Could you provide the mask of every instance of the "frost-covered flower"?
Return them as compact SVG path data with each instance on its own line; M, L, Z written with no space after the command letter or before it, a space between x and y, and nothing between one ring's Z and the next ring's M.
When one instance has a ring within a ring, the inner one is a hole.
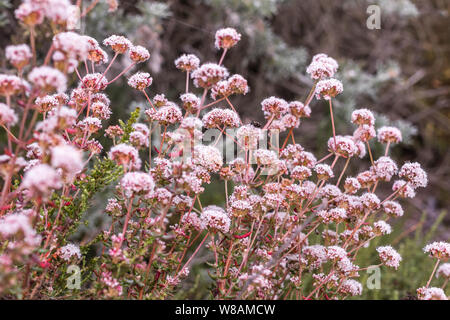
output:
M35 67L28 75L28 80L35 86L45 92L51 92L55 91L60 92L64 92L67 87L67 80L63 73L56 69L46 66L42 66L40 67Z
M347 258L347 254L346 250L341 247L337 246L328 246L330 247L326 247L326 250L327 258L334 261L341 260Z
M374 127L370 125L364 124L365 125L361 125L354 131L353 138L358 141L365 142L369 141L370 140L376 136L375 128Z
M11 45L6 47L5 52L6 59L14 66L18 69L21 69L28 64L30 59L32 58L32 54L30 49L28 45L24 44L19 44L21 45Z
M345 158L355 156L358 152L358 150L353 139L349 137L341 136L337 135L335 138L331 137L328 141L328 149L338 155L345 157Z
M194 85L205 89L209 89L222 79L226 78L229 74L226 68L217 64L213 63L205 63L191 73L191 77L194 81Z
M108 85L108 81L104 75L100 73L92 73L85 75L81 81L81 86L83 89L87 89L91 91L92 92L96 93L105 89L106 89L107 85Z
M118 54L122 54L129 50L132 45L131 41L126 38L122 36L114 35L112 35L104 40L103 43L104 45L109 46Z
M198 110L200 106L201 101L200 98L195 95L191 93L185 93L180 96L180 99L183 103L183 108L187 111L191 113L196 113Z
M54 49L58 51L63 53L65 59L74 59L78 61L83 61L87 59L89 55L90 44L87 38L74 32L62 32L57 34L53 38L53 43Z
M403 180L399 180L395 181L392 187L393 192L394 191L398 191L398 193L401 197L410 198L414 198L416 194L413 187L407 182Z
M343 86L342 84L339 80L331 78L330 79L320 80L317 84L315 90L316 99L318 99L318 100L322 98L326 100L330 100L331 98L335 97L343 91Z
M139 63L143 62L149 59L150 58L150 54L146 48L142 46L132 46L129 51L129 55L132 61Z
M440 265L436 273L436 277L441 277L447 280L448 279L450 279L450 263L445 263L441 265Z
M4 216L0 219L0 238L8 239L13 241L17 241L22 238L26 245L34 247L39 245L41 238L36 232L32 226L31 222L30 217L22 212L18 212Z
M235 29L231 28L218 29L215 35L215 47L218 49L222 48L225 49L229 49L235 45L241 38L241 34L238 33Z
M399 177L403 178L409 182L412 186L416 188L419 187L426 187L428 183L428 180L426 172L422 169L420 164L416 162L412 163L405 163L401 168L399 173Z
M13 126L17 123L18 119L16 114L12 108L11 108L7 105L3 103L0 103L0 124L3 125L9 126Z
M214 232L219 231L223 233L228 233L230 226L231 222L229 217L225 211L221 208L215 205L211 205L203 209L202 214L201 212L200 219L202 224L205 228L209 229Z
M78 246L71 243L68 244L64 246L59 249L59 256L66 261L70 261L72 257L77 257L75 258L79 259L81 258L81 254L80 250Z
M51 149L51 165L55 168L59 168L63 170L67 175L72 176L79 172L83 169L83 165L82 152L78 149L72 146L68 145L61 145L55 147Z
M400 130L394 127L391 127L385 126L378 129L378 133L377 138L378 136L378 141L384 143L398 143L402 141L402 135Z
M450 257L450 243L441 241L437 242L434 242L425 246L423 250L424 250L424 252L429 254L429 256L435 258L443 260L449 259Z
M334 177L334 175L332 169L329 165L323 164L317 164L314 168L314 170L317 174L319 180L327 180Z
M127 167L131 165L134 169L139 169L141 165L141 161L138 154L138 151L132 146L122 143L112 147L109 153L109 158L117 163L117 164L126 166Z
M60 176L55 169L46 164L40 164L35 166L26 172L22 181L21 188L28 190L28 197L33 198L37 197L41 197L45 199L52 194L53 189L60 189L62 185L61 177Z
M362 202L363 206L369 209L373 210L378 208L380 204L380 200L376 194L367 192L368 193L364 193L360 198L361 202Z
M353 111L353 112L351 116L351 122L355 124L362 125L368 125L373 126L375 123L375 118L373 114L370 110L366 109L360 109Z
M142 72L138 72L132 76L128 79L128 85L135 89L142 91L144 90L152 84L153 80L149 73Z
M203 124L206 128L213 128L234 127L239 127L240 123L240 119L238 114L232 110L228 109L215 108L204 115L202 120Z
M0 74L0 95L6 96L10 96L18 93L22 91L25 87L25 82L20 78L18 76L5 74Z
M120 186L123 190L125 195L129 198L134 195L144 195L150 193L154 189L155 184L151 175L147 173L141 172L127 172L122 178L120 182Z
M56 107L60 104L59 103L58 100L53 96L47 95L45 96L36 98L35 103L36 107L37 105L37 110L42 113L47 112Z
M301 181L306 179L310 177L312 174L311 170L308 167L304 166L295 166L291 171L291 177L294 179Z
M394 201L387 201L383 203L383 208L386 213L390 216L395 217L399 217L403 216L404 212L400 204Z
M398 252L390 246L381 246L376 249L379 255L380 259L384 265L395 268L396 270L399 266L402 260L402 258Z
M272 117L274 117L274 119L280 119L283 115L287 113L289 109L288 107L288 103L283 99L272 96L263 100L261 103L262 109L264 113L265 118L268 119Z
M361 188L361 184L359 182L357 178L349 177L345 180L344 184L344 188L346 192L350 194L354 194Z
M199 66L200 65L200 61L199 59L196 55L192 54L183 54L183 55L176 59L174 63L175 63L176 68L180 69L184 71L188 72L196 70Z
M331 208L333 209L326 210L322 210L317 213L318 217L326 224L328 224L332 222L338 223L343 221L343 220L347 218L347 214L345 209L341 208Z
M305 106L302 102L298 101L291 101L293 102L289 102L288 106L290 114L300 118L303 117L310 117L311 113L311 110L309 106Z
M339 289L339 293L352 296L361 295L362 293L362 286L358 281L351 279L346 279L348 280L344 280L340 288Z
M374 162L374 166L373 168L378 178L385 181L390 181L392 177L392 176L396 174L398 170L398 168L396 164L390 157L384 156L383 156Z
M448 299L443 289L434 287L422 287L418 289L417 290L418 299L420 300L448 300Z
M310 75L312 79L317 80L326 78L333 77L338 68L338 64L335 59L330 57L325 54L321 53L314 56L309 66L307 67L306 72Z
M156 112L153 120L157 120L160 124L165 125L174 124L180 122L183 118L181 109L176 105L174 103L170 103L160 108L156 111Z
M193 163L202 167L203 167L209 171L216 172L223 166L223 162L222 155L218 149L212 146L198 145L194 147L193 159Z

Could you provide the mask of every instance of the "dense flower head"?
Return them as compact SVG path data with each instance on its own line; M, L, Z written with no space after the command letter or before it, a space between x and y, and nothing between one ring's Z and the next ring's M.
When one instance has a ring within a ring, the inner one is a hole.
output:
M133 146L122 143L112 147L109 153L109 158L117 163L117 164L126 166L127 167L131 165L134 169L140 169L141 161L139 157L138 152Z
M361 184L359 182L357 178L351 177L347 177L344 183L344 188L346 192L350 194L354 194L361 188Z
M5 74L0 74L0 95L6 96L10 96L20 92L24 89L26 85L24 81L20 78L18 76Z
M378 140L379 142L386 143L398 143L402 141L402 136L401 132L398 128L385 126L378 129L378 135L377 133Z
M298 101L293 101L289 102L288 106L290 114L300 118L303 117L310 117L311 113L311 108L308 106L307 105L305 106L302 102Z
M322 54L316 54L312 59L312 61L308 67L307 66L306 72L310 75L312 79L316 80L325 79L323 78L333 77L338 68L338 64L335 59L330 57L325 54L321 53Z
M183 119L181 110L178 106L173 103L170 103L158 109L154 116L152 120L157 120L160 124L165 125L174 124L179 122Z
M374 162L374 166L373 169L375 173L378 178L384 181L390 181L393 176L397 173L398 169L398 168L395 162L389 157L383 156Z
M104 75L100 73L91 73L84 76L81 81L81 87L89 90L96 93L105 89L106 89L107 85L108 85L108 81Z
M192 54L183 54L178 58L174 61L176 68L188 72L196 70L200 65L200 60L196 55Z
M3 125L12 126L16 124L18 120L17 116L13 109L11 108L7 105L3 103L0 103L0 124Z
M434 287L422 287L418 289L417 290L418 299L420 300L448 300L448 299L443 289Z
M204 115L202 120L205 128L213 128L234 127L239 127L240 121L239 115L235 112L229 109L214 108L214 109Z
M67 175L72 176L76 174L83 169L83 163L82 154L80 150L72 146L68 145L60 145L52 148L51 153L51 163L54 168L59 168L63 170Z
M187 111L191 113L196 113L198 110L200 106L201 101L199 97L198 98L195 94L189 93L185 93L180 96L180 99L183 103L183 108Z
M60 92L64 92L67 87L67 80L63 73L56 69L46 66L42 66L40 67L35 67L28 75L28 79L32 84L45 92L51 92L55 91Z
M133 46L130 48L129 53L131 60L138 63L143 62L144 62L150 58L150 54L146 48L138 45L139 46Z
M7 239L13 241L22 238L24 242L28 245L33 247L39 245L41 239L40 237L32 226L30 217L23 213L17 212L5 216L0 219L0 238Z
M342 294L354 296L363 294L362 293L362 284L357 281L352 279L348 279L344 281L339 289L339 292Z
M374 231L379 234L382 235L386 235L391 233L392 231L392 229L390 225L384 221L383 220L379 220L379 221L374 222L373 227L374 225Z
M15 17L26 25L33 26L40 24L44 21L44 12L43 7L34 2L26 1L21 4L15 11Z
M426 187L428 183L428 180L426 172L422 169L420 164L416 162L412 162L414 163L405 163L401 168L399 173L399 177L403 178L409 182L412 186L416 188L419 187Z
M424 252L429 254L429 256L435 258L440 259L445 261L445 260L450 258L450 243L441 241L437 241L427 245L423 248Z
M381 246L376 249L383 264L387 266L392 267L396 269L398 268L402 259L400 255L397 251L390 246Z
M450 279L450 263L445 263L440 265L436 272L436 276L437 278L441 277L447 280Z
M351 157L357 154L358 150L352 138L338 135L339 136L329 138L328 142L328 146L329 150L337 154L346 158Z
M404 212L401 206L398 202L392 201L387 201L383 203L383 210L390 216L395 217L399 217L403 216Z
M191 73L191 77L194 81L194 85L205 89L209 89L213 87L216 83L225 78L228 77L229 74L226 68L217 64L213 63L205 63Z
M153 80L149 73L143 72L139 72L131 76L128 80L128 85L135 89L142 91L144 90L152 84Z
M87 59L89 55L90 44L87 38L74 32L61 32L53 37L53 45L54 49L63 53L66 59L74 59L79 61L83 61Z
M265 118L268 119L272 117L276 119L280 119L284 114L288 112L288 103L283 99L272 96L263 100L261 103L262 109L264 113Z
M200 216L200 220L204 228L206 228L214 232L219 231L223 233L228 233L230 228L231 221L224 209L214 205L210 205L212 206L205 207L202 211Z
M348 217L345 209L341 208L332 208L334 209L326 210L322 210L317 213L317 214L321 219L324 223L328 224L332 222L341 222Z
M411 185L411 184L403 180L396 180L392 186L392 190L398 192L398 193L401 197L408 198L414 198L416 195L416 193L414 189Z
M235 29L231 28L218 29L215 35L215 47L218 49L222 48L225 49L229 49L235 45L241 38L241 34L238 33Z
M314 168L314 170L317 174L319 180L327 180L334 177L334 174L332 169L329 165L323 164L317 164Z
M257 148L258 141L261 139L263 134L261 129L253 126L254 125L249 124L241 126L237 129L236 136L239 147L245 149L250 149L252 150Z
M18 69L20 69L27 65L29 61L32 57L32 54L30 49L28 45L24 44L20 44L18 45L11 45L6 47L5 52L6 59L13 65Z
M64 246L59 249L59 256L63 259L67 261L69 261L74 257L79 259L81 256L80 248L72 243L70 243Z
M361 201L364 206L365 207L373 210L378 208L380 204L380 200L376 194L368 192L366 192L360 197Z
M35 166L25 173L21 186L22 188L27 190L27 195L31 198L40 197L45 199L52 194L53 189L60 189L62 186L62 181L60 176L55 169L46 164L40 164Z
M353 111L353 112L351 116L351 122L355 124L362 125L368 125L373 126L375 123L375 118L373 114L370 110L366 109L360 109Z
M103 43L106 46L110 46L114 52L115 51L118 54L122 54L128 51L132 46L132 44L130 40L123 36L113 35L104 40Z
M376 136L375 128L373 126L364 124L365 125L361 125L355 130L353 135L354 139L358 140L359 141L366 142L370 140Z
M339 80L331 78L330 79L320 80L316 85L315 91L316 99L319 99L318 100L322 98L326 100L330 100L331 98L335 97L343 91L343 86L342 84Z
M213 172L217 172L223 165L222 155L218 149L212 146L198 145L194 147L193 159L193 163Z
M122 178L120 182L120 186L124 192L124 194L128 197L135 195L142 195L150 193L153 189L155 185L152 177L149 173L139 172L127 172Z

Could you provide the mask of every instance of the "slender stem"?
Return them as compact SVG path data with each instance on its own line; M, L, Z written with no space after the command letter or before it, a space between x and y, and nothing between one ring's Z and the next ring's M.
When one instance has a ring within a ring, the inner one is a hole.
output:
M432 272L428 281L427 280L426 288L428 288L435 273L440 262L440 259L437 259L436 263Z
M351 158L349 157L348 157L344 167L340 175L336 184L336 186L339 186L341 180L348 166L349 162Z
M370 146L368 141L366 141L366 145L367 145L370 158L371 162L371 165L374 166L374 163L372 154Z
M209 235L211 233L208 231L203 239L194 252L180 270L182 270L187 267L188 267L189 264L198 252Z
M331 98L329 101L329 105L331 118L332 127L334 143L335 149L336 147L336 134L335 129L334 118L332 104Z
M219 64L219 67L223 62L224 58L228 50L228 49L225 48L223 51L223 52L218 64Z

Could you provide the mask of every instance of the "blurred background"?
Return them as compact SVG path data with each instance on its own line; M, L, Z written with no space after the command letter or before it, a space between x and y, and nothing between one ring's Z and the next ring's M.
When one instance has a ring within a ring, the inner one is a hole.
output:
M450 150L450 61L449 16L450 2L445 0L356 0L346 1L312 0L222 0L120 1L117 12L108 13L108 1L102 0L82 24L81 32L94 37L99 41L112 34L124 34L136 43L148 48L152 56L148 63L139 67L153 76L152 94L163 93L171 100L179 103L179 95L184 89L184 75L175 68L173 61L183 53L195 53L203 62L217 61L220 55L214 47L214 35L216 30L223 27L235 27L242 35L242 41L227 54L224 63L231 73L239 73L249 81L250 91L246 96L236 96L231 99L246 124L253 120L264 122L259 103L265 98L273 95L289 100L304 100L313 84L304 72L313 55L323 52L336 59L341 66L336 77L344 83L344 93L336 98L336 120L338 134L351 134L354 128L349 121L352 110L359 108L369 108L377 114L376 126L393 125L401 129L405 141L391 148L392 155L399 165L408 160L420 162L429 175L429 187L418 191L416 198L404 202L405 216L396 222L394 233L371 247L390 242L403 255L403 263L397 272L383 269L381 290L365 290L363 298L406 299L425 283L433 264L422 252L424 243L433 239L448 240L450 236L450 215L446 215L450 202ZM319 157L326 154L326 142L331 134L328 107L324 102L315 100L311 103L312 117L303 121L295 132L296 140ZM145 106L145 101L122 80L109 89L114 115L109 121L116 125L118 119L126 119L135 106ZM11 43L19 43L28 37L14 19L13 11L20 1L0 0L0 35L1 49ZM184 297L204 298L204 292L196 289L208 286L207 277L200 268L194 275ZM371 30L365 25L369 15L366 11L371 3L380 6L381 28ZM207 204L221 202L224 198L221 185L216 187L213 183L202 201ZM102 208L106 194L96 199L88 219L96 219ZM119 73L128 62L124 60L114 66L112 73ZM38 37L44 40L51 36L51 30L39 30ZM362 259L377 261L372 247ZM369 164L366 159L352 165L367 168ZM383 155L373 142L375 158ZM100 139L108 151L108 141ZM348 170L349 175L356 172L355 167Z

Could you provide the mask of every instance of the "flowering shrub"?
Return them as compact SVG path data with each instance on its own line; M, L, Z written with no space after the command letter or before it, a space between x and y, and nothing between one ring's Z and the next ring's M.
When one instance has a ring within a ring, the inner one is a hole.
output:
M6 58L12 69L0 76L0 124L6 134L5 152L0 157L2 184L0 204L0 295L18 298L46 298L51 297L161 299L173 297L197 261L198 253L206 248L211 252L208 275L213 280L212 297L219 299L341 299L361 294L363 286L358 282L359 272L369 267L355 265L356 255L374 239L391 233L391 226L386 222L404 215L398 199L414 197L417 189L427 186L427 175L418 163L406 163L399 167L389 156L390 147L402 140L400 131L392 126L375 129L375 117L368 108L354 111L350 120L354 127L354 134L346 137L335 132L332 101L344 90L342 83L333 77L338 68L336 60L324 54L315 55L307 71L315 83L304 102L269 97L260 103L267 123L243 123L231 101L233 95L248 94L249 88L244 76L231 74L223 64L228 51L238 44L242 36L232 28L217 30L214 45L221 53L218 63L202 62L193 54L184 54L175 61L175 67L186 73L186 83L177 103L151 91L153 79L149 73L138 72L128 77L128 85L143 94L149 104L144 107L145 119L138 123L140 109L135 110L128 121L104 128L102 121L110 118L113 110L105 89L140 63L151 58L149 52L123 36L113 35L103 41L103 49L96 39L67 30L73 23L74 6L68 1L43 1L25 0L16 11L16 16L30 32L30 46L23 44L7 47ZM293 130L313 114L310 106L314 99L325 100L329 108L333 132L328 142L328 153L319 160L294 140ZM110 217L110 225L87 242L77 244L70 241L80 225L93 197L110 184L115 185L115 194L104 205L104 214ZM416 291L419 299L447 299L443 290L449 279L449 263L439 265L450 257L450 244L436 241L423 250L437 261L427 284ZM45 56L38 55L34 38L35 26L49 22L55 34ZM221 179L227 203L203 206L201 198L212 179ZM380 265L397 269L402 259L392 246L381 246L376 249ZM131 63L117 75L110 75L111 67L120 55L127 55ZM356 177L346 176L349 161L367 158ZM385 155L377 159L373 158L370 141L375 139L385 145ZM392 193L381 198L376 193L378 185L392 181ZM221 140L224 136L238 147L234 150L224 158ZM78 286L69 286L73 265L80 269ZM101 134L110 138L113 146L106 151L97 139ZM443 288L429 287L435 273L445 281ZM280 132L288 133L281 144L276 140ZM313 281L313 289L305 290L304 282ZM159 143L154 146L152 137L160 135ZM344 162L341 172L335 169L338 162Z

